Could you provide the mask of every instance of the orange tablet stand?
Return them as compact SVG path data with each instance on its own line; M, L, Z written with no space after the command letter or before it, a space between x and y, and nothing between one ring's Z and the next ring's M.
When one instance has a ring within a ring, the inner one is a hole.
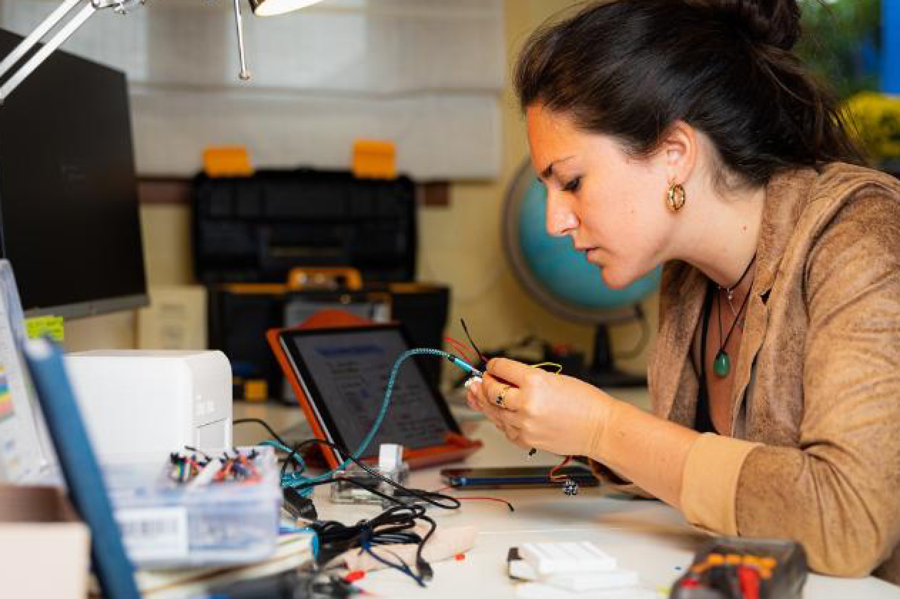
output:
M299 329L307 329L379 325L372 321L341 310L330 309L320 311L296 327L269 329L266 335L269 345L289 382L294 393L316 438L326 439L325 431L317 418L310 399L305 393L291 365L291 360L281 345L280 336L284 333ZM447 432L443 444L435 446L404 450L404 459L412 469L461 460L483 446L480 440L473 440L455 432ZM324 445L320 445L329 467L333 469L339 467L340 463L333 449ZM376 458L365 458L364 462L376 462Z

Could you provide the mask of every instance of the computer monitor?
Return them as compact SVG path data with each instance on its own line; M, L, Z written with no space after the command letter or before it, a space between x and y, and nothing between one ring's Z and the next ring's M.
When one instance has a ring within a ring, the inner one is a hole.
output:
M0 256L9 260L14 268L26 316L50 314L73 318L147 305L147 297L127 84L124 73L58 50L17 89L0 108ZM0 29L0 57L7 55L22 37Z

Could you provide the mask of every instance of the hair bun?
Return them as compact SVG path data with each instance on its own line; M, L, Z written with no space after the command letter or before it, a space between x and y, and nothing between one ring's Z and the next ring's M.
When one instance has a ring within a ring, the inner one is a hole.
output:
M722 11L737 18L756 40L786 50L793 48L800 36L801 31L800 22L801 10L796 0L710 0L707 5Z

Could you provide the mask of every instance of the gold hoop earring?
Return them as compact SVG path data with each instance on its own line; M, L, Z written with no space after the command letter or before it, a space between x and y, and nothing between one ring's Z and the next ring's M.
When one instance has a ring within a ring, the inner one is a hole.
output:
M680 211L684 207L686 200L686 194L682 185L673 183L669 186L667 197L667 203L671 212L676 213Z

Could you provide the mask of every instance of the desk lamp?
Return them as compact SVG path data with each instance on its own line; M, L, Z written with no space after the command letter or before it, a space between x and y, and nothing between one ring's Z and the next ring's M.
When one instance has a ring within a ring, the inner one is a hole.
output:
M0 63L0 80L4 79L11 70L23 60L48 33L65 21L47 42L35 52L0 86L0 106L11 92L47 58L50 54L67 40L79 27L99 10L110 8L116 13L127 14L144 4L146 0L64 0L60 6L54 11L7 56ZM282 14L317 3L322 0L249 0L253 13L259 16L269 16ZM241 12L241 0L233 0L236 23L241 70L238 76L243 80L248 80L251 75L246 65Z

